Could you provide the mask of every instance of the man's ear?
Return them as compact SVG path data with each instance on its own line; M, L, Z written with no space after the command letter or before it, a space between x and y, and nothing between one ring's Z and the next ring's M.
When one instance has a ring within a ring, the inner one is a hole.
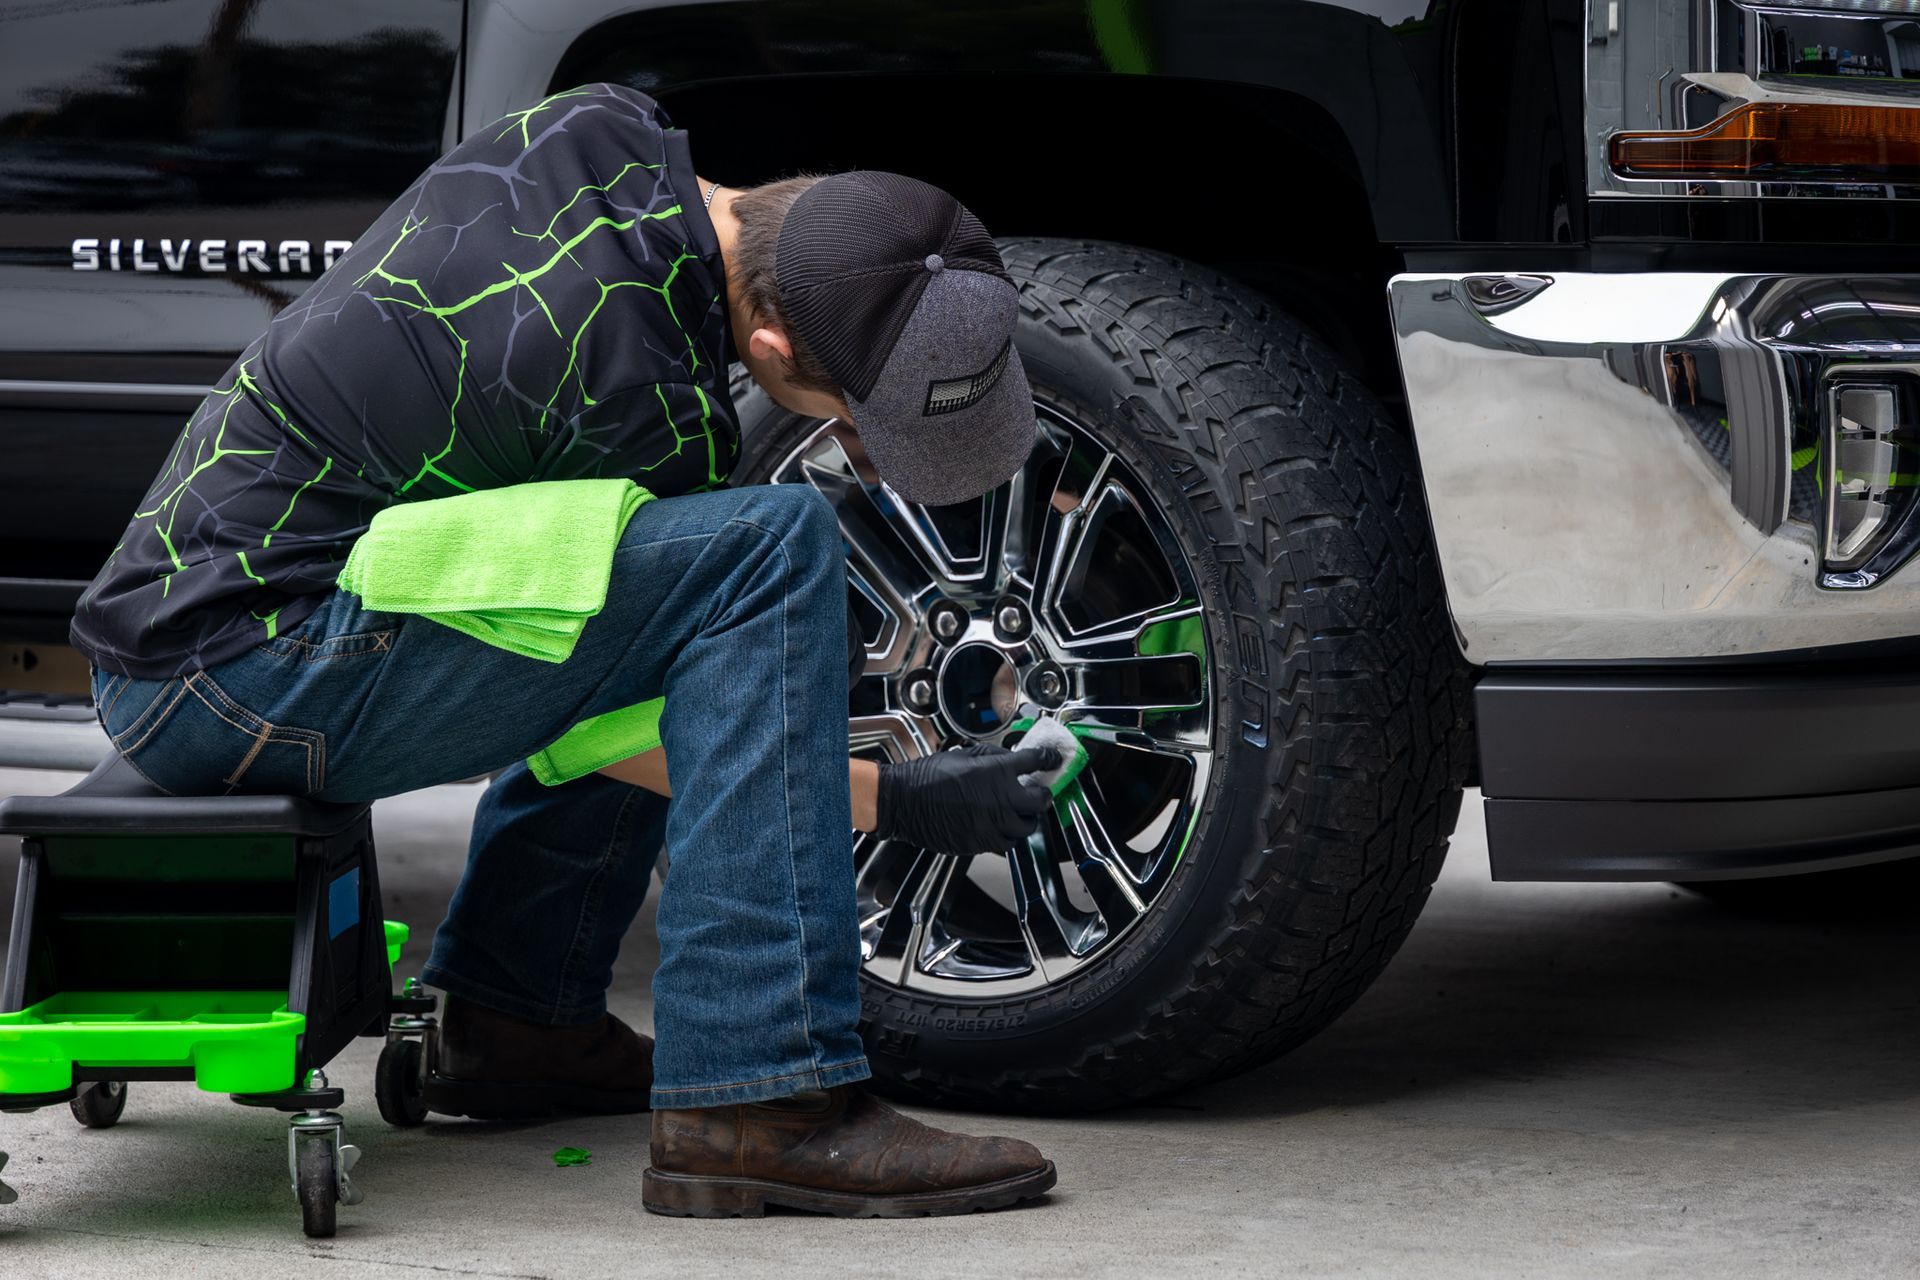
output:
M749 350L755 358L764 361L777 358L784 364L790 364L793 357L792 343L781 329L763 326L754 329L749 338Z

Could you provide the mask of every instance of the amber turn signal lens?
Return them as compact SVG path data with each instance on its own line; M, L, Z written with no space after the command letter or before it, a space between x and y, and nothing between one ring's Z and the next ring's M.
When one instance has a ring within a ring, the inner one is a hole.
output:
M1873 181L1920 181L1920 109L1906 107L1764 102L1747 104L1696 130L1620 133L1609 139L1609 161L1616 174L1638 178L1771 181L1803 179Z

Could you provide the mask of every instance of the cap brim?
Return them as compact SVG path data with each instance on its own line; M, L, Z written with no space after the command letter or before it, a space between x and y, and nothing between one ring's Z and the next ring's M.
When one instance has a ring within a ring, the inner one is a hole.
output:
M896 422L853 404L854 426L868 457L883 480L903 499L927 505L945 505L975 499L1005 483L1027 460L1038 436L1032 391L1016 349L1011 351L1004 373L980 401L963 410L929 420L916 415L911 422Z

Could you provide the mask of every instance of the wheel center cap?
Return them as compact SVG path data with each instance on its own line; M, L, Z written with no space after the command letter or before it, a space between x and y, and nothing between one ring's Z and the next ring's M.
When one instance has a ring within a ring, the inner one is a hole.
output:
M940 706L949 724L964 735L980 740L999 735L1016 716L1019 698L1017 675L1003 651L990 644L977 642L959 646L949 656L940 671L938 682Z

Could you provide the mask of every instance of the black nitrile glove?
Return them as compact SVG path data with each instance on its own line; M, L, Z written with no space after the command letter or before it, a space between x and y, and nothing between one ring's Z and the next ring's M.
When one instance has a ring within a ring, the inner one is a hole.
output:
M883 761L879 767L876 834L884 838L902 840L939 853L968 854L1005 849L1033 833L1052 798L1047 787L1037 784L1021 785L1018 776L1056 768L1061 761L1053 748L1031 748L1013 751L983 744L895 763Z

